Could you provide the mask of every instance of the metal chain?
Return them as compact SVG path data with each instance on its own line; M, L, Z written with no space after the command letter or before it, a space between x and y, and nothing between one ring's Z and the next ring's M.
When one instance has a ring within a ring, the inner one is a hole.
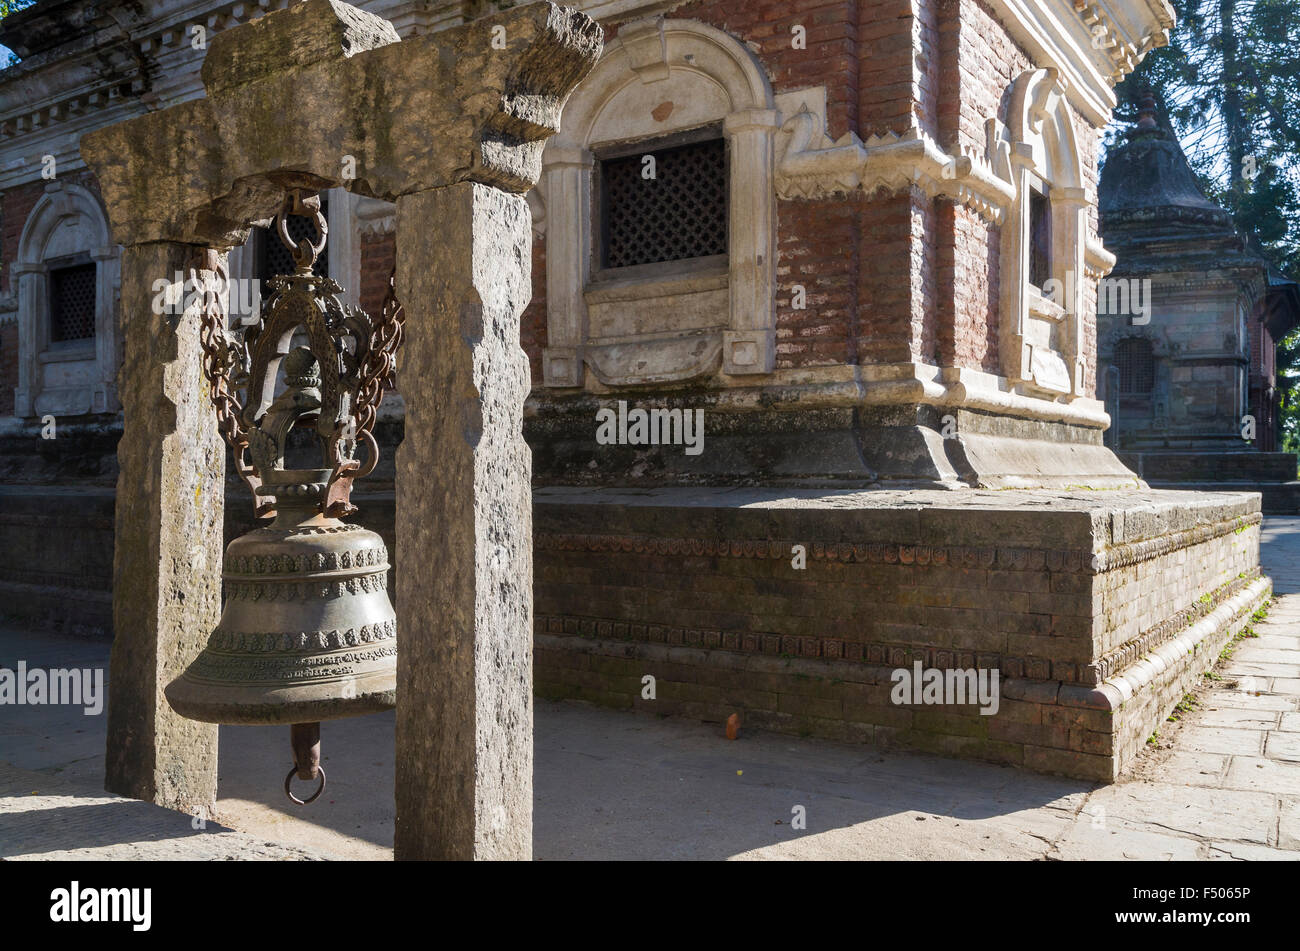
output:
M396 373L396 353L402 342L404 322L404 311L395 294L395 268L389 275L387 291L381 309L380 318L375 326L370 345L359 369L360 376L355 417L358 440L366 439L369 455L364 469L358 472L355 477L359 478L369 474L377 462L377 448L372 435L377 416L377 411L386 391L394 389Z
M352 482L369 474L376 466L379 454L373 431L377 418L377 411L386 391L395 387L396 353L403 339L404 311L395 294L395 267L388 280L388 289L382 305L379 321L373 325L369 344L358 368L358 387L352 417L336 430L330 444L330 457L336 460L330 483L334 491L329 498L342 502L333 511L345 514L354 509L347 500ZM351 438L357 445L364 444L366 448L364 465L359 465L354 459L343 459L338 444L343 438Z
M227 265L223 255L209 255L204 268L190 268L191 280L203 287L203 305L199 315L203 373L208 383L209 397L216 411L219 432L232 449L236 472L252 491L260 484L260 478L246 459L248 445L247 436L241 422L242 404L232 385L231 372L236 363L243 365L246 354L246 345L229 334L227 327L227 297L229 286ZM200 279L200 273L207 275Z

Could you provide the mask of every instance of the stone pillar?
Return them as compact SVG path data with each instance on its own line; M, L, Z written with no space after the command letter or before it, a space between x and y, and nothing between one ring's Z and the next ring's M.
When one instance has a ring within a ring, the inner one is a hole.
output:
M399 387L406 403L405 436L396 456L397 549L402 567L397 602L399 647L398 674L395 853L398 859L530 859L532 839L532 586L530 452L522 436L522 407L530 388L529 366L519 343L519 317L531 294L531 218L525 199L481 184L462 183L403 196L397 200L397 293L405 309L405 340L399 356Z
M122 257L121 303L125 333L125 352L118 386L123 409L123 434L118 451L120 474L117 488L113 594L115 636L111 655L105 788L109 791L183 810L212 806L216 795L217 726L180 718L167 704L162 689L198 655L218 619L220 610L225 454L202 375L197 307L180 317L153 313L154 281L187 274L203 250L189 245L158 242L125 247Z

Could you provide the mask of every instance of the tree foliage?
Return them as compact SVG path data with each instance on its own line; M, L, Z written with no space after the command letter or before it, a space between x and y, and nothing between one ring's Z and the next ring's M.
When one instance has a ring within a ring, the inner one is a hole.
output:
M1135 121L1139 97L1147 86L1155 92L1164 120L1177 135L1206 195L1232 213L1237 226L1281 275L1300 277L1300 60L1294 45L1300 37L1300 0L1171 0L1179 18L1168 46L1152 51L1116 91L1120 102L1117 119ZM1300 332L1295 332L1277 347L1278 387L1283 390L1283 431L1288 450L1300 450ZM1113 125L1109 139L1114 145L1120 130Z
M0 20L5 17L32 4L36 0L0 0ZM13 52L0 45L0 69L7 67L18 61Z

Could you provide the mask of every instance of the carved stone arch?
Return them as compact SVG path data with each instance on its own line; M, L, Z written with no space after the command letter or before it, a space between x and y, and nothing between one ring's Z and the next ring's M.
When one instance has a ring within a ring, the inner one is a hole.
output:
M1058 187L1082 188L1084 183L1082 159L1076 144L1076 138L1064 87L1054 69L1040 69L1023 73L1012 86L1008 112L1008 125L1012 142L1028 146L1033 166L1038 173Z
M1001 250L1002 322L1002 360L1008 380L1033 396L1071 400L1086 395L1083 336L1084 286L1088 256L1088 201L1083 166L1065 85L1055 69L1026 70L1015 79L1008 94L1006 125L994 119L989 121L989 150L996 172L1015 187L1015 195L1002 230ZM1030 261L1033 195L1043 195L1050 210L1050 278L1053 293L1045 295L1031 282Z
M773 92L761 64L741 42L715 27L693 20L660 19L629 24L607 49L600 63L575 91L565 109L560 132L554 138L549 148L590 147L601 118L632 104L627 99L663 102L658 83L685 75L704 82L704 89L726 98L724 115L748 109L773 109ZM675 112L662 121L669 132L721 118L708 98L701 97L694 102L675 103Z
M115 298L119 281L118 248L111 238L107 217L97 197L81 186L56 181L48 185L24 224L11 274L17 283L19 338L18 385L15 391L15 416L23 417L113 412L119 408L115 382L119 353ZM52 339L50 288L50 272L64 265L84 265L94 262L94 336L84 341L57 342Z
M545 385L553 387L612 386L678 381L716 375L770 373L775 353L775 233L774 146L779 117L768 78L756 58L738 39L698 21L659 18L626 25L567 103L560 132L547 146L543 159L542 197L546 208L548 342L543 361ZM727 259L704 268L664 268L633 278L606 279L592 261L599 248L593 226L593 178L601 146L649 141L718 125L727 143L729 185ZM673 327L663 327L661 314L673 313Z

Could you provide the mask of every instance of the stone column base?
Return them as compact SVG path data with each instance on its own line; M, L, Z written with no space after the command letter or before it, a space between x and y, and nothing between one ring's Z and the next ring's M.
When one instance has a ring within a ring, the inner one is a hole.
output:
M597 409L617 405L611 396L602 403L587 397L562 407L545 406L524 422L539 477L553 485L598 485L617 472L627 485L689 485L846 486L898 489L978 488L1140 489L1146 486L1102 441L1102 430L1059 422L1019 419L970 410L919 405L809 408L798 413L761 409L734 412L706 409L706 432L698 454L687 453L683 444L601 444L595 439ZM691 407L690 399L638 401L632 396L623 400L631 407Z

